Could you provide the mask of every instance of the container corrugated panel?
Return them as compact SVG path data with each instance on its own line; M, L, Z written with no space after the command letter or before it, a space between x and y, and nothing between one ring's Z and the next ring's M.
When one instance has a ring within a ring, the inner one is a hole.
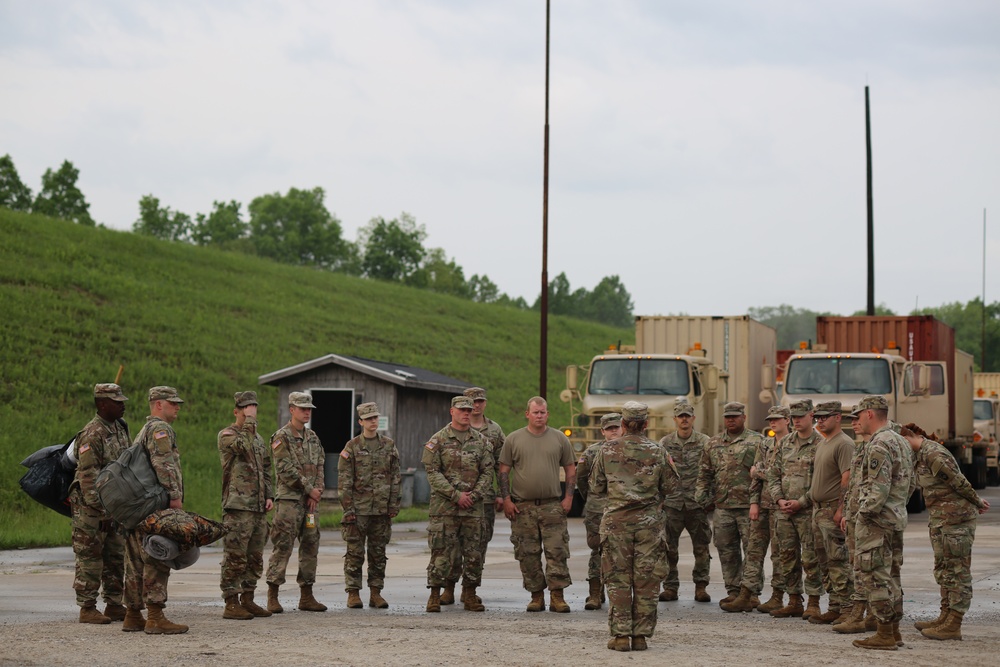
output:
M974 386L976 390L982 389L985 396L991 396L994 392L1000 397L1000 373L992 372L994 373L976 373L974 377Z

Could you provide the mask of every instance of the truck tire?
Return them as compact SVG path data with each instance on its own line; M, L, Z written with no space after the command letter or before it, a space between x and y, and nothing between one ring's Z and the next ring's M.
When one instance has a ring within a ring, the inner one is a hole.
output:
M987 470L986 458L984 455L974 456L973 459L972 469L974 480L970 480L974 489L978 490L987 488L986 487L987 478L986 480Z

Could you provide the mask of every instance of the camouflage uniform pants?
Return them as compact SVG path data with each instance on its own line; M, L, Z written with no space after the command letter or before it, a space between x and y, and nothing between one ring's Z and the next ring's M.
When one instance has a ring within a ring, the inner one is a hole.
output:
M971 555L976 529L976 519L966 522L948 525L936 525L933 521L929 525L930 538L934 553L934 578L946 596L949 608L963 614L968 611L973 596L971 572Z
M744 554L748 545L750 531L749 508L726 509L716 508L713 527L714 533L714 543L718 552L725 586L728 594L738 595L742 579Z
M301 586L314 584L316 575L320 534L318 520L313 528L306 528L306 507L304 501L292 500L276 500L274 517L270 537L273 546L267 569L266 579L268 584L281 585L285 583L286 570L293 548L295 540L299 540L297 583Z
M899 589L900 594L894 607L897 620L902 618L903 612L903 591L901 581L901 568L903 563L904 531L898 530L893 532L891 545L892 547L892 564L890 570L890 574Z
M889 623L897 619L897 609L901 609L901 589L892 575L894 533L899 532L889 528L884 528L873 522L868 522L859 516L856 524L855 585L859 593L863 594L869 605L872 613L880 623Z
M519 561L524 589L533 592L541 591L547 587L552 590L564 589L572 583L567 563L569 556L569 539L566 515L558 499L542 500L537 506L533 500L517 502L519 512L511 522L511 541L514 547L515 558ZM541 555L544 548L546 565L543 572Z
M866 603L867 599L864 593L857 590L856 584L857 572L855 560L856 547L855 549L856 516L847 518L846 527L846 546L849 564L851 569L852 576L851 603Z
M126 604L130 609L141 610L145 605L154 604L165 605L167 601L167 586L170 573L169 566L147 554L142 546L143 535L137 531L130 531L126 537L125 598Z
M75 501L72 505L72 544L75 557L75 575L73 587L76 592L76 602L80 607L96 602L103 586L103 599L110 604L121 604L123 598L125 546L123 537L110 530L110 521L102 522L105 514Z
M779 581L784 584L783 590L790 594L823 595L822 578L816 554L811 512L802 510L790 516L778 510L774 510L777 517L776 526L779 548ZM803 570L805 575L805 584L803 592Z
M266 513L241 510L223 509L223 524L230 529L223 541L224 549L221 572L220 586L223 598L242 593L253 593L263 571L263 551L267 538Z
M588 564L587 581L597 580L601 581L602 575L600 525L603 513L584 511L583 521L586 532L587 545L590 549L590 553Z
M652 636L656 625L659 584L665 574L665 536L659 529L637 528L626 526L614 526L605 532L601 543L602 571L609 599L609 631L612 636Z
M707 585L709 581L710 563L711 558L709 546L712 540L712 531L706 511L697 508L683 510L667 507L665 511L665 525L667 572L663 581L663 588L676 591L679 587L678 563L679 559L679 538L685 528L691 538L694 556L694 565L692 576L694 583Z
M743 569L741 586L748 588L755 596L761 593L764 578L763 567L768 548L772 541L772 525L774 521L772 514L776 511L760 508L758 520L750 520L750 532ZM776 560L772 549L772 586L775 582Z
M814 506L813 515L814 544L825 590L829 593L829 601L831 605L843 606L852 599L853 589L853 573L848 556L846 536L834 519L838 506L837 502L818 504Z
M480 551L482 527L482 518L478 516L464 516L445 515L430 517L428 525L428 545L431 552L430 561L427 568L427 587L440 587L456 583L458 576L453 574L456 562L461 564L464 584L470 586L479 586L481 582L482 560Z
M485 566L485 558L489 544L493 537L496 514L494 505L492 500L488 502L484 501L483 506L482 536L480 545L481 559L482 566ZM449 577L449 581L457 582L461 576L463 564L461 558L453 564L453 568Z
M383 589L386 565L386 547L391 538L392 522L388 515L357 515L354 522L341 524L341 532L346 545L346 551L344 557L344 572L345 590L359 590L362 586L362 569L365 559L367 545L368 573L367 582L369 587Z

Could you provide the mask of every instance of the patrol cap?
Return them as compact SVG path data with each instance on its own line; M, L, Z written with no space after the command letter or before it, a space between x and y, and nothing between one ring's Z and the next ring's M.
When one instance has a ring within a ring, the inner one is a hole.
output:
M316 406L311 401L312 397L310 393L306 392L291 392L289 395L289 406L314 409Z
M788 407L779 405L777 405L769 408L766 420L779 419L786 419L790 418L790 412Z
M831 416L842 412L842 403L839 401L833 400L835 401L829 401L818 403L814 411L814 416L821 417Z
M888 403L885 397L880 395L866 395L860 402L857 407L857 411L870 410L888 410Z
M184 401L180 398L176 389L168 386L155 386L149 390L149 403L158 400L165 400L174 403L183 403Z
M113 383L100 383L95 385L94 390L94 398L107 398L119 402L123 402L128 400L123 394L121 387L117 384Z
M804 399L792 403L789 407L789 412L791 417L801 417L813 411L813 404L811 399Z
M364 420L372 417L376 417L380 415L378 407L375 402L366 402L357 406L358 418Z
M627 401L622 407L622 418L634 420L643 419L647 419L648 413L648 406L644 403L633 401Z
M723 410L723 417L745 415L745 405L739 402L732 401L725 404Z
M693 406L685 400L678 400L674 402L673 411L673 415L676 417L684 415L693 416L695 413Z
M485 389L478 387L471 387L464 390L463 395L473 400L473 401L480 400L486 400L486 393Z
M250 405L258 405L258 399L255 391L244 391L242 392L236 392L234 395L235 407L240 408Z
M852 419L857 419L859 416L862 409L859 404L852 407L850 411L850 415Z
M622 416L618 413L609 413L602 416L600 420L600 425L602 429L607 428L610 426L617 426L621 424Z
M453 397L451 401L451 408L466 409L472 410L474 407L472 399L464 395Z

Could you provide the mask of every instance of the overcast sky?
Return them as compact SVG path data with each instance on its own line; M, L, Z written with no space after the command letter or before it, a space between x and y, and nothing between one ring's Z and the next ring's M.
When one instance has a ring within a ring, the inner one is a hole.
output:
M604 276L618 274L634 298L636 314L734 315L750 307L782 304L846 314L866 307L866 198L864 88L870 86L873 131L876 299L898 313L982 295L983 215L987 209L986 302L1000 301L1000 5L986 1L696 1L553 0L551 32L549 278L565 271L573 288L592 288ZM75 164L94 219L112 228L130 229L145 193L189 215L210 211L213 200L248 202L262 194L320 186L350 241L370 218L408 212L427 228L426 247L442 247L466 272L488 275L505 293L532 301L540 293L545 11L544 0L346 0L273 2L0 0L0 154L9 153L25 182L37 193L42 173L68 159Z

